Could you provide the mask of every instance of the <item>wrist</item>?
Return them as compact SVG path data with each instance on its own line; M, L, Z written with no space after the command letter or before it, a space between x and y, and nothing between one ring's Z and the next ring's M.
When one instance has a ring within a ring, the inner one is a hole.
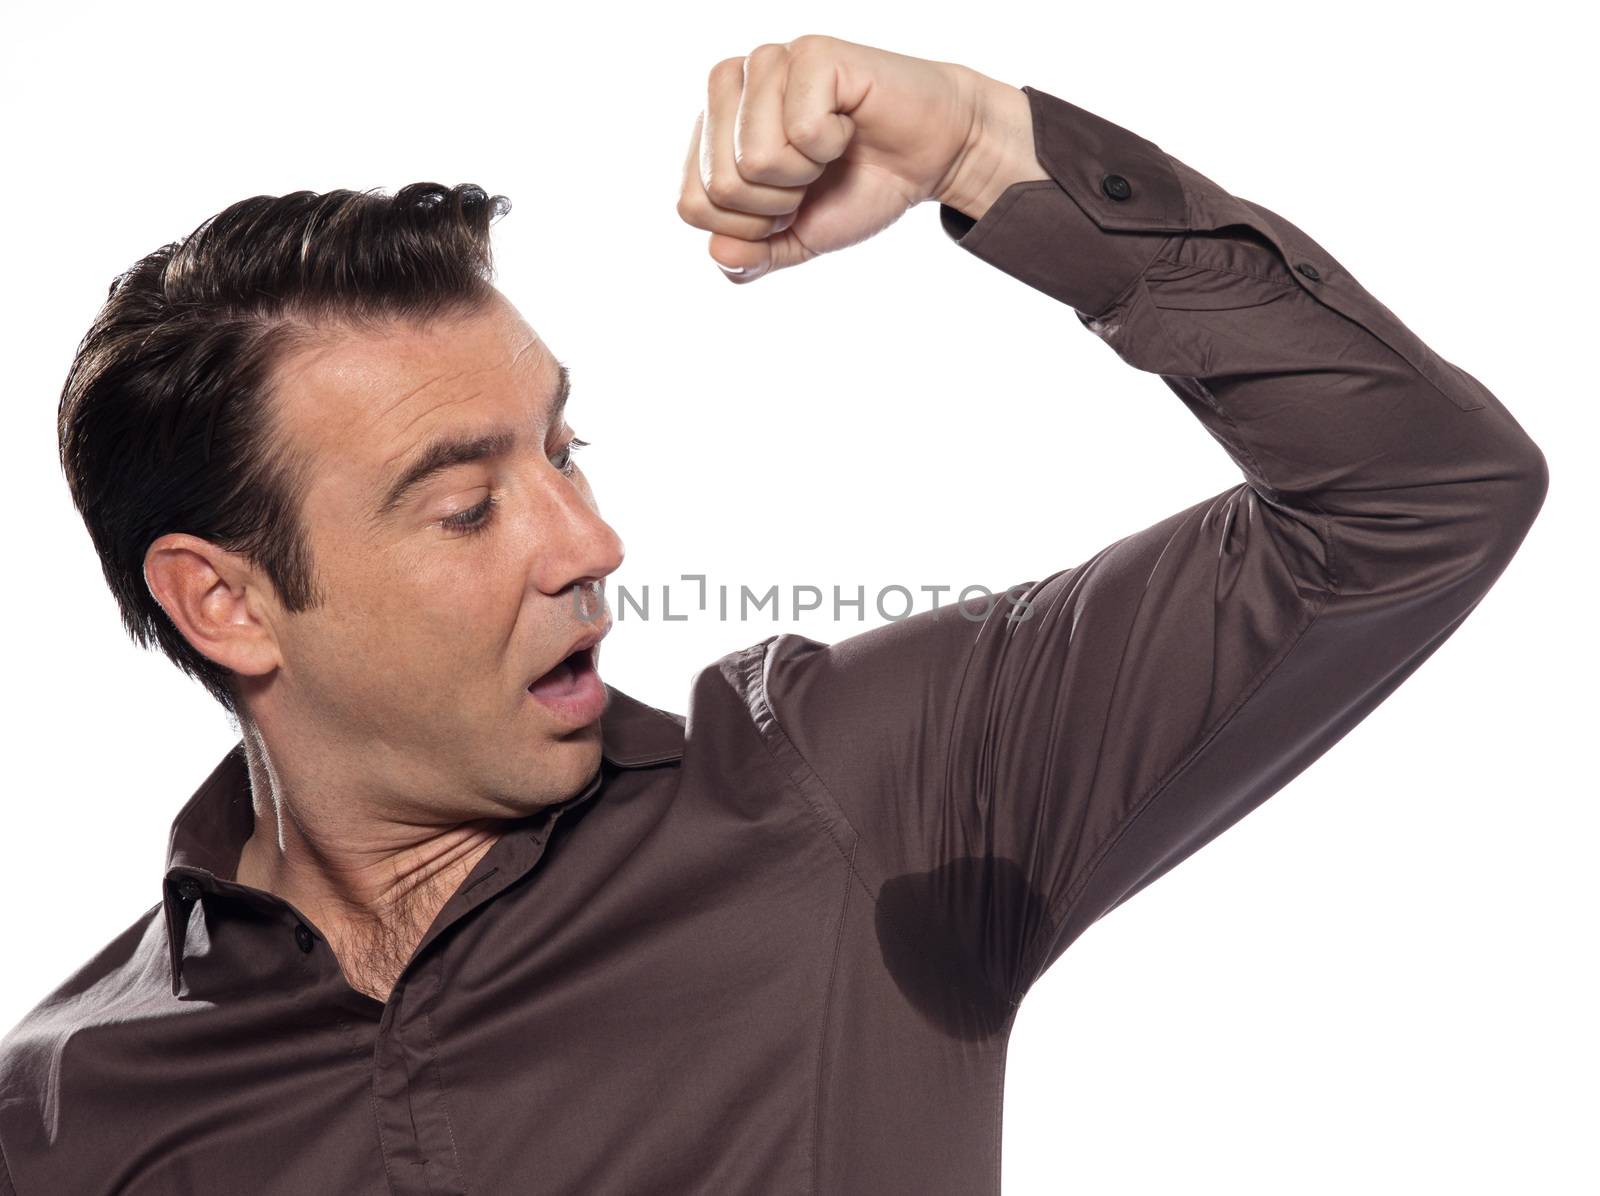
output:
M1021 89L975 73L975 114L968 142L935 198L975 220L980 219L1005 190L1017 182L1051 178L1036 158L1031 106L1028 95Z

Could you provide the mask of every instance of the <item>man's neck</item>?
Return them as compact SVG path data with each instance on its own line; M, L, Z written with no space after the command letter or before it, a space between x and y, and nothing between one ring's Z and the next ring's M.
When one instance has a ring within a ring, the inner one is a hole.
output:
M351 987L383 1002L440 909L499 837L501 831L483 822L437 828L395 825L351 815L347 805L335 817L293 794L262 751L248 751L256 829L244 845L233 880L281 896L309 919L326 938Z
M325 936L351 987L383 1001L441 908L498 838L498 833L468 826L445 832L385 860L375 858L349 869L328 865L337 852L317 851L274 841L273 826L259 828L245 844L235 880L282 897L305 915Z

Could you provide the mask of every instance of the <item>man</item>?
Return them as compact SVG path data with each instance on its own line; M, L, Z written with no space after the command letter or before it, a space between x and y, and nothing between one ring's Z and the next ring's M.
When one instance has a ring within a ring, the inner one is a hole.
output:
M202 680L237 719L242 737L175 819L162 899L24 1020L0 1051L0 1136L8 1193L969 1193L998 1191L1004 1054L1017 1003L1083 930L1258 806L1366 716L1456 630L1514 556L1547 492L1545 459L1494 394L1423 344L1307 234L1134 135L1045 92L835 39L809 36L717 64L691 144L678 211L740 284L864 239L929 199L956 244L1068 307L1133 368L1157 375L1233 456L1245 479L1004 598L948 605L835 644L777 635L712 663L696 676L683 717L653 709L598 681L604 581L623 556L576 463L564 366L489 282L488 226L501 205L473 187L257 198L236 205L122 276L75 360L61 403L62 463L130 629Z

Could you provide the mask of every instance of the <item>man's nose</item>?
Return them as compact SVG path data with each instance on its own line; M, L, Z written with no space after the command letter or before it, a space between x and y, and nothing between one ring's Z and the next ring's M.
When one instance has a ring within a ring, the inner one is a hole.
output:
M576 487L563 481L552 486L548 502L543 504L546 535L540 537L537 586L543 592L556 597L574 586L598 582L618 568L624 559L624 548L620 537Z

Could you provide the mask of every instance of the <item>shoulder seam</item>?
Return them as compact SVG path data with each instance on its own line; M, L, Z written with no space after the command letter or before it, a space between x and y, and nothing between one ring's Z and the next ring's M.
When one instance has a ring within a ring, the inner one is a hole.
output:
M779 636L773 636L739 652L740 680L747 708L760 738L783 772L790 787L798 792L869 899L876 903L877 895L855 865L855 850L861 837L825 783L791 739L778 718L766 686L765 665L771 646ZM835 829L836 822L848 828L853 840L848 845L841 841ZM819 797L832 811L819 804Z

